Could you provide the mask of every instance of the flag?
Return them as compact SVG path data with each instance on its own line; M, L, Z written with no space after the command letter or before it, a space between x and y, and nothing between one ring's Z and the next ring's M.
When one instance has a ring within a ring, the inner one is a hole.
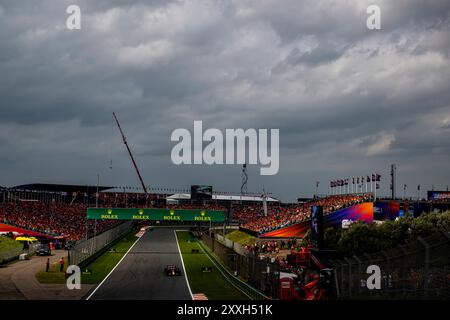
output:
M373 172L372 177L372 181L376 181L376 176Z
M420 191L420 183L417 187L417 190Z
M376 189L380 189L380 184L377 183L376 185Z
M371 182L370 177L368 174L367 178L367 182Z
M376 174L376 181L381 181L381 175L380 174Z

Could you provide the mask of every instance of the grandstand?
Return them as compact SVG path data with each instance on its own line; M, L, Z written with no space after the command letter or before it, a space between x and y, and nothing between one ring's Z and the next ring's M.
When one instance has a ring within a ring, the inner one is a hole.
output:
M335 196L303 204L283 204L273 197L267 197L268 211L268 217L264 216L262 208L263 197L254 195L243 195L213 194L212 199L201 204L192 202L188 193L162 194L155 193L147 194L136 192L118 192L119 188L100 186L49 184L27 184L1 190L0 207L0 221L11 226L23 228L33 232L38 232L53 237L58 236L68 240L80 240L91 236L94 229L94 222L86 220L86 209L91 206L106 207L165 207L175 209L193 209L226 210L231 212L232 220L247 229L260 233L269 231L308 219L310 205L321 204L328 206L327 210L336 209L360 201L362 196ZM99 233L117 224L117 221L99 221L95 222L95 232Z
M6 224L53 236L60 236L72 240L79 240L91 236L94 222L86 220L86 208L95 206L102 207L127 208L132 207L143 208L200 209L228 211L229 223L237 223L243 230L256 235L261 235L308 221L310 216L311 206L323 206L325 215L360 203L373 201L373 193L333 195L303 201L295 204L283 203L273 197L267 197L267 217L263 211L263 197L255 195L236 195L216 193L212 195L212 199L199 202L192 201L189 193L155 193L129 192L126 188L103 186L71 185L52 184L28 184L9 188L2 188L0 194L0 221ZM385 202L378 200L375 215L382 218L396 218L402 210L397 209L394 213L383 208ZM118 223L114 221L99 221L95 224L96 234ZM418 210L430 210L430 204L420 204L415 204ZM395 207L395 203L390 201L389 210ZM438 204L434 204L434 208L440 208ZM404 206L411 206L407 202Z
M393 220L409 212L415 217L425 212L448 210L448 201L438 202L434 199L418 202L381 199L375 201L372 193L330 195L302 200L296 203L283 203L272 196L266 198L267 212L263 208L264 197L256 195L236 195L221 193L213 193L211 199L194 200L189 193L154 193L130 192L130 188L122 188L114 187L52 184L29 184L0 190L0 233L7 233L32 235L42 239L49 239L63 245L68 241L77 241L77 245L85 246L85 239L95 240L94 236L108 234L106 231L122 224L123 220L87 219L87 209L95 207L132 210L136 208L179 210L215 210L227 212L225 223L217 222L219 229L209 228L209 235L204 240L211 249L227 263L230 256L237 253L216 240L214 233L223 227L222 240L226 235L225 230L226 224L231 225L242 233L252 235L252 240L244 245L232 244L232 248L238 250L240 256L237 261L244 266L252 265L256 268L265 268L270 264L272 272L278 272L284 289L278 287L278 281L259 289L259 273L243 267L235 272L246 272L242 277L259 290L272 290L264 293L273 298L288 299L322 299L325 291L320 289L319 278L323 276L321 272L327 268L327 259L318 255L311 240L307 235L311 227L311 210L315 205L323 208L325 227L341 225L342 219L349 217L369 224L375 218L381 220ZM173 245L169 233L161 231L167 239L167 245ZM303 292L299 295L294 289L300 283ZM235 261L228 266L232 270L240 265ZM198 226L208 229L210 225L195 222ZM119 226L128 228L131 224Z
M164 207L177 209L192 209L196 208L222 210L230 210L232 214L232 220L240 224L245 228L260 233L266 232L308 219L310 205L325 205L328 211L362 201L368 196L334 196L302 204L293 205L283 204L273 197L267 197L268 209L268 217L264 216L262 209L263 197L253 195L240 195L214 194L211 200L200 204L191 202L190 195L186 193L166 194L145 194L137 192L117 192L118 188L102 186L47 184L27 184L1 190L0 209L0 221L10 225L54 236L62 236L71 240L79 240L89 236L89 230L93 222L85 219L87 206L108 207ZM98 221L95 231L100 232L114 225L114 221Z
M270 207L270 212L267 217L260 217L253 211L249 208L242 208L246 213L238 213L239 216L246 216L249 212L252 216L247 223L242 224L242 228L258 234L262 234L265 233L309 220L312 206L323 206L325 215L331 213L343 208L367 201L372 201L374 197L370 194L355 195L351 194L352 195L343 195L329 196L321 199L317 199L304 203L299 204L295 206L281 207L283 206L274 206Z

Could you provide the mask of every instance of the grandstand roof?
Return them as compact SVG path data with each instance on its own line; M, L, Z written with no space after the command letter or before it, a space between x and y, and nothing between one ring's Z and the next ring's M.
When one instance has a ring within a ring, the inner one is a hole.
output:
M212 197L213 200L232 201L261 201L263 200L261 196L249 196L235 195L231 195L213 194ZM167 197L166 199L169 200L187 200L191 199L191 195L187 193L178 193ZM270 202L278 202L280 201L276 199L271 197L267 197L267 201Z
M37 191L60 192L82 192L95 193L97 190L97 186L79 185L52 184L40 183L30 184L20 185L13 187L10 189L29 190ZM101 191L113 188L108 186L98 186L98 190Z

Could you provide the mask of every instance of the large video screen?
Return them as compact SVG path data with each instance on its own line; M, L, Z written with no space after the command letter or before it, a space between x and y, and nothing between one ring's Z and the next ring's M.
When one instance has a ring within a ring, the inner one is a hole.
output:
M432 201L433 200L437 200L450 201L450 191L428 191L427 194L428 200Z
M212 199L212 186L202 185L192 185L191 188L191 200L208 200Z
M312 206L311 209L311 236L312 242L317 246L315 247L321 248L322 246L324 233L323 232L323 207L319 206Z
M373 203L362 203L350 207L339 210L329 215L324 215L324 223L325 227L330 227L341 226L343 220L360 221L366 223L373 223L374 211Z
M374 216L376 220L395 220L400 214L400 202L396 201L377 201L375 204L375 211Z

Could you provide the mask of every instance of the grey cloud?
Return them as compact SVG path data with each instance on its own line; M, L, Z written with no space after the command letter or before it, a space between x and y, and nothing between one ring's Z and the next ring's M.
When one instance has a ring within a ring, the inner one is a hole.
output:
M177 128L192 128L193 120L203 120L206 127L224 128L280 128L280 173L273 177L260 177L256 166L250 166L250 189L260 192L263 185L279 197L291 200L301 194L312 194L317 179L325 189L327 179L360 174L375 170L386 172L391 162L398 162L399 176L410 184L444 185L450 178L450 171L444 159L449 157L448 129L450 121L450 44L449 40L450 8L448 1L403 0L399 1L273 1L105 1L75 1L83 10L82 31L69 31L64 28L66 6L75 2L46 0L35 6L29 1L9 1L0 3L0 162L0 185L26 183L32 181L91 183L99 171L107 184L138 184L111 117L113 110L118 114L136 157L149 184L184 188L193 183L210 183L223 190L239 191L240 166L174 166L170 160L170 133ZM365 8L374 2L382 8L382 31L371 32L365 28ZM424 164L437 169L422 172ZM387 192L388 183L383 183L383 192ZM112 157L114 170L108 169Z

